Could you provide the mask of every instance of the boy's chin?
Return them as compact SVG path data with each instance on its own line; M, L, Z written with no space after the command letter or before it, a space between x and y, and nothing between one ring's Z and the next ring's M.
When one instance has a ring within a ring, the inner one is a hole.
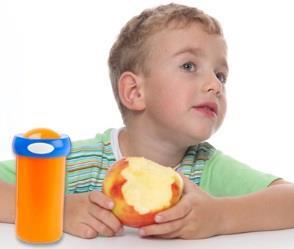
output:
M194 132L192 136L193 140L193 145L195 144L199 144L199 143L207 141L216 131L217 130L214 129L210 130L198 130Z

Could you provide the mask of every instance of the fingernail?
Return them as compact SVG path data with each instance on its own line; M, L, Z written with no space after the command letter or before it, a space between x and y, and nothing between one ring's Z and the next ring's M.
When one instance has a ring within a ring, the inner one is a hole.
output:
M108 205L109 209L112 209L114 207L114 203L113 202L109 202Z
M92 237L93 235L93 234L92 230L87 230L85 233L85 237L88 238Z
M140 229L139 232L140 236L145 236L146 234L144 230L142 229Z
M158 215L156 216L155 217L155 221L157 222L161 222L163 220L162 216Z

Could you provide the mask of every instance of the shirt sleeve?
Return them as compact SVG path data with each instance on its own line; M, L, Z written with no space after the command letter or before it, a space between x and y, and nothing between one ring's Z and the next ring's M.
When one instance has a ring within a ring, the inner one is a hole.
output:
M4 181L8 183L15 183L16 181L16 175L15 160L9 160L5 161L1 161L0 164L0 180Z
M233 196L238 196L245 195L250 193L259 191L265 188L275 180L280 178L279 177L256 170L250 167L245 164L234 159L226 155L219 151L216 151L212 157L207 161L207 165L204 167L200 184L200 187L205 191L216 197Z

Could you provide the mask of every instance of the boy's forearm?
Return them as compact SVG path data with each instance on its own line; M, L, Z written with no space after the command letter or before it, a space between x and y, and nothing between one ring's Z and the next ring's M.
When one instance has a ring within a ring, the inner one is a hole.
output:
M294 228L294 184L282 184L269 187L259 192L240 197L227 197L219 199L220 208L223 220L223 234L229 234L253 231L272 230L288 228Z
M6 183L0 180L0 222L7 223L14 223L15 221L15 185Z

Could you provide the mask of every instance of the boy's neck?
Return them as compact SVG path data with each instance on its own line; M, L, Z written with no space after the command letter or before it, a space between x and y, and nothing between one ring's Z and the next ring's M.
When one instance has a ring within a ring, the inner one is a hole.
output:
M132 156L144 157L162 165L173 167L177 166L182 160L182 159L185 154L187 147L180 148L176 145L170 141L163 141L148 129L144 129L144 132L133 128L129 129L127 128L123 128L120 133L118 139L121 152L123 157Z

